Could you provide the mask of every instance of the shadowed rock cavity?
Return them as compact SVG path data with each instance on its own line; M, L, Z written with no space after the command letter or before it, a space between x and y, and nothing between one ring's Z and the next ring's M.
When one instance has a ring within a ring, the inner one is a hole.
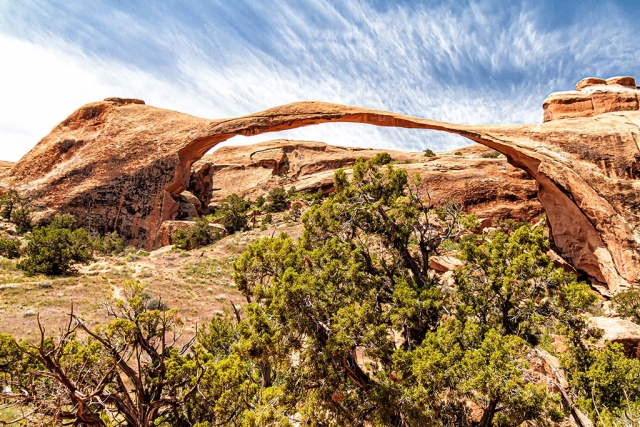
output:
M192 165L214 146L236 135L253 135L330 122L364 123L378 126L429 129L457 134L503 153L511 164L528 172L539 184L539 200L546 210L554 246L575 268L591 277L604 293L614 292L623 285L639 284L640 222L638 218L640 181L640 112L627 99L640 93L637 89L613 83L597 86L599 96L606 100L607 108L584 111L584 104L568 102L545 102L545 123L538 125L459 125L387 112L320 102L301 102L281 106L243 117L220 120L207 120L134 102L110 99L82 107L59 125L10 170L7 184L34 199L40 220L58 211L72 212L82 225L101 232L116 230L134 244L152 248L163 221L176 219L186 197L183 193L191 183ZM190 194L208 193L207 189L190 188ZM552 105L562 105L562 115L553 109Z

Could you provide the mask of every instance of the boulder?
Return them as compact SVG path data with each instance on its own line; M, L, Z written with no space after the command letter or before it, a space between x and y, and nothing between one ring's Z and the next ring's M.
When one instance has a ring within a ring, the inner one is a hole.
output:
M606 84L609 85L618 85L636 89L636 81L634 77L628 76L619 76L617 77L613 77L606 80Z
M463 262L456 258L449 256L443 256L431 256L429 259L429 264L430 268L442 273L455 270L457 268L463 265Z
M601 340L605 342L615 342L623 344L625 350L625 354L630 357L640 358L640 325L621 318L611 317L590 317L589 322L592 326L604 330Z
M575 86L576 90L579 91L585 88L590 86L601 85L606 85L607 81L600 78L588 77L579 81Z

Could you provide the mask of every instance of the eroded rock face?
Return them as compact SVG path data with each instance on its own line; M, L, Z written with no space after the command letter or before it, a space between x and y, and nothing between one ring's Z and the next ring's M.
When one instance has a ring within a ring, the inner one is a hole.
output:
M85 105L59 125L11 169L7 183L31 197L43 218L60 209L75 214L81 225L103 232L115 230L135 244L151 247L163 221L176 218L179 194L190 186L191 166L214 146L236 135L251 135L329 122L355 122L383 126L430 129L455 133L503 153L511 164L524 170L539 183L539 198L547 213L552 238L557 251L577 269L591 277L606 294L633 283L640 284L640 220L637 215L640 205L640 112L628 107L624 97L637 89L606 84L598 93L615 100L613 109L597 109L586 115L550 120L540 125L458 125L387 112L319 102L300 102L278 107L235 119L207 120L120 99Z
M603 335L601 339L604 342L613 342L622 344L625 349L625 354L629 357L640 358L640 326L628 320L615 317L614 318L606 317L592 317L588 319L592 326L603 330Z
M439 153L434 157L425 157L423 152L408 152L332 146L318 142L282 140L275 140L252 145L224 147L204 157L194 165L189 187L198 186L199 175L195 172L207 168L214 170L211 194L199 197L202 201L209 200L213 207L222 199L234 193L253 200L278 186L290 187L295 186L298 191L315 193L319 190L327 193L333 190L333 176L336 169L352 167L358 157L369 159L382 152L388 152L398 168L407 170L409 175L420 174L423 180L421 185L422 195L429 195L435 204L452 200L462 204L467 212L474 213L481 218L510 218L521 221L532 221L544 211L537 199L537 184L527 173L508 164L504 155L497 158L486 157L496 152L480 145L474 145L450 152Z
M545 122L553 120L569 118L588 117L610 112L623 111L637 111L639 107L640 95L634 77L613 77L606 80L598 78L585 78L576 84L576 91L554 93L543 101L544 117Z

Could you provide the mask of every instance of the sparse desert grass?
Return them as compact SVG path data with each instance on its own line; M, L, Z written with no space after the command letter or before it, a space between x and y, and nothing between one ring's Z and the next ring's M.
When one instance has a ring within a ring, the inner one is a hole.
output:
M10 408L0 409L0 424L4 423L8 423L22 417L22 413L19 407L8 407ZM13 426L17 427L19 426L26 425L26 423L14 423L5 425L9 426Z

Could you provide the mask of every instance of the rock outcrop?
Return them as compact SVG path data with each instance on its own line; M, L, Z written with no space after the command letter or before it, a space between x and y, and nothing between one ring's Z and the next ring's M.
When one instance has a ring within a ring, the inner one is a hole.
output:
M625 354L629 357L640 358L640 325L624 319L615 317L592 317L588 319L592 326L603 330L603 335L600 339L604 342L610 342L619 343L623 345L625 349Z
M162 223L176 217L180 205L178 196L189 187L192 165L214 146L237 135L252 135L330 122L355 122L382 126L429 129L454 133L503 153L511 164L524 170L539 184L539 198L546 211L554 246L576 269L586 274L607 294L630 284L640 284L640 219L637 214L640 202L640 112L629 107L619 93L638 90L608 84L599 87L617 107L574 117L551 114L551 119L540 125L459 125L382 111L318 102L299 102L232 119L208 120L145 105L136 100L112 99L83 106L59 125L11 169L7 183L35 200L42 218L60 209L74 213L82 225L103 232L116 230L135 244L151 247Z
M235 192L252 200L278 186L290 187L295 186L298 191L314 193L320 190L326 193L333 190L333 173L339 168L350 168L358 157L369 159L381 152L389 153L397 168L406 169L410 175L418 173L423 177L422 194L428 195L434 203L452 200L464 206L465 210L482 218L510 218L521 221L532 221L544 211L537 199L537 184L527 173L508 164L504 156L494 157L498 153L480 145L474 145L451 152L438 153L433 157L425 157L423 152L408 152L332 146L318 142L282 140L275 140L252 145L223 147L211 154L206 155L193 165L189 188L206 188L210 179L214 182L209 193L199 195L201 204L215 206L222 199ZM211 176L200 173L204 170L212 171ZM201 180L208 181L201 185Z
M615 77L606 80L598 78L585 78L576 84L576 91L560 92L551 95L543 101L544 117L545 122L553 120L569 118L590 117L605 113L620 111L639 111L640 91L636 86L636 80L632 77Z

